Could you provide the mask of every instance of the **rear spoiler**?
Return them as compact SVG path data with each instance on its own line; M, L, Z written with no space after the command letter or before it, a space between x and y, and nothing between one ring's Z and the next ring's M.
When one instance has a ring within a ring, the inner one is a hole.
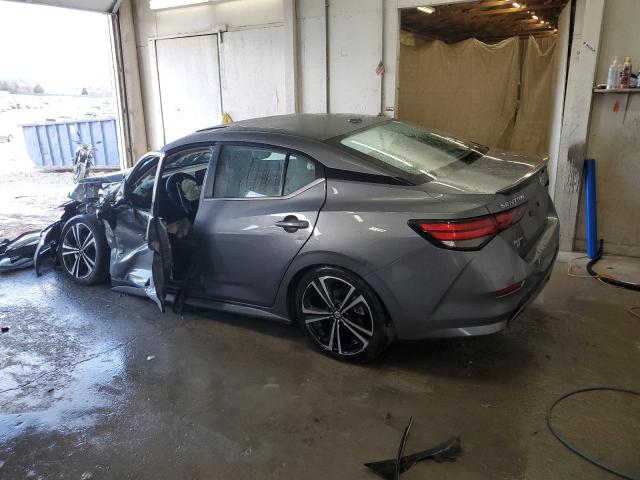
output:
M508 194L512 193L525 185L537 174L543 171L546 167L548 163L549 157L547 156L542 158L540 163L517 181L509 186L502 189L496 192L498 194ZM549 183L547 178L546 185Z

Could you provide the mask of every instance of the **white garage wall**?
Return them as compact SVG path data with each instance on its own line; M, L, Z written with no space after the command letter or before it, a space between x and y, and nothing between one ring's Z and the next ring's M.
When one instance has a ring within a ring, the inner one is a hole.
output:
M162 102L162 115L164 131L164 143L176 140L199 129L205 128L220 121L222 115L221 104L220 74L218 52L218 34L161 39L156 41L156 56L158 68L158 81ZM182 87L189 84L188 90Z
M593 94L586 157L596 159L598 237L604 239L604 253L640 257L640 224L637 220L640 203L638 188L640 181L640 94L605 94ZM623 62L625 56L631 56L634 73L640 65L640 6L638 0L616 0L605 2L600 46L595 79L596 83L606 83L609 67L615 55ZM586 249L586 236L584 204L581 200L579 206L575 245L577 250Z
M224 26L228 31L224 33L221 48L221 69L224 107L235 120L254 116L293 112L298 111L308 113L339 112L394 115L396 96L396 73L398 34L398 6L409 6L410 0L237 0L167 10L153 11L148 8L148 0L133 0L133 12L147 137L150 149L163 145L161 115L156 82L157 73L148 39L214 32ZM383 77L376 75L375 70L381 59L387 71ZM248 64L260 72L258 77L247 71ZM295 26L284 24L287 18L296 18ZM291 31L295 35L292 42L287 43Z
M346 113L377 114L381 111L383 79L374 72L379 62L383 60L383 1L396 5L396 0L301 0L297 0L297 48L299 81L298 90L300 111L306 113ZM397 40L397 33L391 40L392 45ZM391 74L396 74L392 65ZM397 12L396 7L391 10Z
M327 113L327 99L326 90L327 84L325 18L325 0L297 0L297 43L298 65L298 86L299 108L302 113Z
M552 114L551 134L549 145L549 191L553 199L555 192L555 184L560 146L560 139L564 107L564 101L568 60L569 33L570 23L571 5L570 3L565 6L558 20L558 36L556 48L558 49L557 60L557 68L554 89L554 110Z
M285 88L284 47L283 42L284 26L269 27L227 32L222 34L223 40L220 47L222 90L222 103L225 111L236 121L245 119L286 113Z
M242 62L253 61L247 56L252 50L262 52L259 63L244 63L244 68L255 67L260 72L258 77L252 76L262 87L270 82L278 85L278 89L284 89L286 70L284 66L283 46L282 36L283 24L283 0L241 0L192 6L167 10L151 11L148 0L134 0L132 5L144 112L149 150L163 146L161 112L158 97L155 66L148 40L155 38L210 33L224 26L229 31L222 36L229 38L229 47L223 47L223 53L230 49L234 49L234 55ZM280 101L276 99L276 88L262 89L266 96L258 102L247 102L247 92L255 87L248 84L245 78L241 78L230 56L225 54L223 69L227 70L231 78L222 77L221 81L229 87L223 92L229 105L238 112L238 119L252 116L251 104L259 115L273 114L283 111L284 93L277 92ZM242 100L249 107L240 108L236 107ZM251 34L252 29L258 29L261 33ZM253 43L255 50L250 48Z
M329 49L329 67L330 79L329 83L330 113L357 113L375 115L381 111L382 80L376 73L376 68L382 59L382 0L342 0L329 2Z

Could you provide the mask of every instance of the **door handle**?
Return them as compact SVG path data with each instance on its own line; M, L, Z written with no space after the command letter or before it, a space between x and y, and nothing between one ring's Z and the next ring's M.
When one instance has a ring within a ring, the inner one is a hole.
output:
M300 220L296 217L292 215L285 217L285 219L281 221L276 221L275 225L282 228L289 233L293 233L300 229L305 229L309 227L309 222L306 220Z

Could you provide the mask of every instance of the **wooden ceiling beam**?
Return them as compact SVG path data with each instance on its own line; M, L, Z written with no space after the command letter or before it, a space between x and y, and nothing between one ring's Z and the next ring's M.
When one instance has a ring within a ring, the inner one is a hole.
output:
M528 15L520 15L516 17L492 17L488 16L470 19L462 22L447 22L446 24L452 23L458 25L463 25L467 27L473 28L474 25L490 24L493 25L508 25L524 21L537 22Z
M513 13L520 12L523 10L520 8L513 7L509 8L506 8L486 10L469 11L468 14L472 16L478 16L495 15Z
M537 13L541 11L552 9L559 9L560 7L553 5L537 5L531 6L517 8L512 6L504 8L495 8L487 10L483 9L472 9L467 12L469 15L476 16L494 15L512 13L516 13L523 12L526 14L532 14Z
M460 3L436 7L434 14L427 15L414 9L403 9L401 13L401 25L424 36L436 37L446 42L450 42L473 37L483 40L487 38L506 38L514 36L524 36L530 34L552 33L562 9L569 0L522 0L523 8L513 8L511 0L484 0L476 3ZM535 12L541 19L550 23L541 23L531 17L532 13L526 12Z
M490 7L506 5L512 3L508 0L491 0L487 1L482 1L474 4L470 4L474 7L485 8L490 8ZM468 9L469 5L469 4L464 4L464 3L459 6L462 8L466 5Z

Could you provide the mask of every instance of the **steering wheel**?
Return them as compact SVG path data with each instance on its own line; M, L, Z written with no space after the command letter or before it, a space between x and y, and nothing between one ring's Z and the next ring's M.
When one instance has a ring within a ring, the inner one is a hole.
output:
M187 214L192 213L192 203L185 198L181 185L184 179L190 179L197 183L195 177L189 174L182 172L178 172L169 176L165 182L165 189L170 200L177 206L182 208Z

